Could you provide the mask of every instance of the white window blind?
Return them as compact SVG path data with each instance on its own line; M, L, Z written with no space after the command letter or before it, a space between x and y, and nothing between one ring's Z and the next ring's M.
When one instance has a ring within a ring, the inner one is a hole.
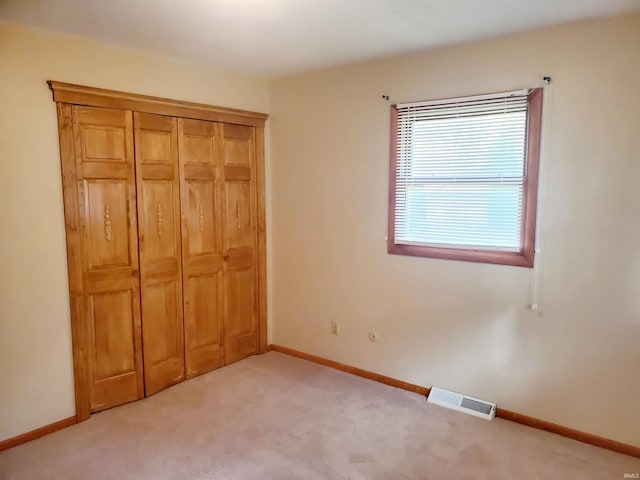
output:
M527 90L498 94L439 101L397 105L398 122L397 129L394 244L511 251L520 251L521 245L523 186L525 172L527 115Z

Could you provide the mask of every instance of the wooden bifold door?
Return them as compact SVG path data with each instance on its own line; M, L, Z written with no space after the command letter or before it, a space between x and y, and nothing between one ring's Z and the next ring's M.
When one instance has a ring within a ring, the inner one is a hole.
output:
M181 255L180 202L176 118L135 112L134 116L137 198L139 237L144 372L145 393L149 395L185 379Z
M72 120L75 165L78 178L79 225L81 241L82 275L84 294L82 312L88 336L88 369L92 372L90 384L90 404L93 412L140 398L143 394L140 299L138 256L138 235L135 205L136 201L132 119L132 112L74 106Z
M221 220L220 176L219 171L220 145L218 138L219 125L211 122L179 119L179 141L183 219L183 245L182 254L184 275L186 356L187 376L191 377L208 370L224 365L223 277L222 238Z
M266 350L266 316L263 128L267 115L50 82L58 110L69 273L77 420L84 420L92 413L151 395L181 381Z

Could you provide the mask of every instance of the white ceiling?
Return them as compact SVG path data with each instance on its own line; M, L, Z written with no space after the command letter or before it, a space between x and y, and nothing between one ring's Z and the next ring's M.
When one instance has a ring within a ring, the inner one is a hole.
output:
M270 77L287 75L304 71L489 37L511 32L582 19L605 16L640 9L640 0L0 0L0 18L159 54L203 62L222 68Z

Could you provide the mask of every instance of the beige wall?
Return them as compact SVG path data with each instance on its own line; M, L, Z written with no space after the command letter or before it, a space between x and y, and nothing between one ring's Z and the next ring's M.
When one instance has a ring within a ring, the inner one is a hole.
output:
M0 440L14 436L74 414L73 385L63 208L55 105L45 81L49 79L264 112L269 110L268 83L263 80L102 44L74 37L42 31L0 21L0 403Z
M437 385L496 402L501 407L640 447L640 259L640 90L640 14L611 19L555 28L398 58L349 66L275 80L271 83L274 318L274 343L422 385ZM386 254L389 106L380 96L388 93L394 103L501 91L536 85L544 74L553 76L553 84L545 93L544 134L538 283L530 269L396 256ZM537 282L542 315L526 310ZM329 335L332 319L341 322L341 336ZM370 329L379 333L377 344L367 340Z
M44 80L50 79L273 113L271 145L274 154L268 211L273 207L273 304L273 342L419 384L442 386L498 402L502 407L640 446L640 417L634 412L640 393L640 256L635 248L640 244L640 197L636 181L640 176L640 103L637 86L640 75L640 15L552 29L389 60L362 64L272 81L270 93L266 81L59 34L50 33L0 21L0 309L0 441L74 414L64 229L55 108ZM388 93L397 102L498 91L532 85L547 73L555 79L546 95L543 157L541 239L538 279L527 269L386 255L388 104L379 97ZM526 310L537 282L542 315ZM341 336L329 335L330 320L341 322ZM366 338L371 329L381 337L375 345Z

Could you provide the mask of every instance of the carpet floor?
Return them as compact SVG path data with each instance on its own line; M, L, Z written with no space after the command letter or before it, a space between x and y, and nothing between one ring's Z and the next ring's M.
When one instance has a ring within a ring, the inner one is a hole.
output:
M146 399L96 414L88 421L0 453L0 478L4 480L103 480L153 479L182 480L256 479L428 479L432 480L623 479L625 473L640 473L640 460L500 419L490 422L428 404L424 397L271 351L182 383Z

